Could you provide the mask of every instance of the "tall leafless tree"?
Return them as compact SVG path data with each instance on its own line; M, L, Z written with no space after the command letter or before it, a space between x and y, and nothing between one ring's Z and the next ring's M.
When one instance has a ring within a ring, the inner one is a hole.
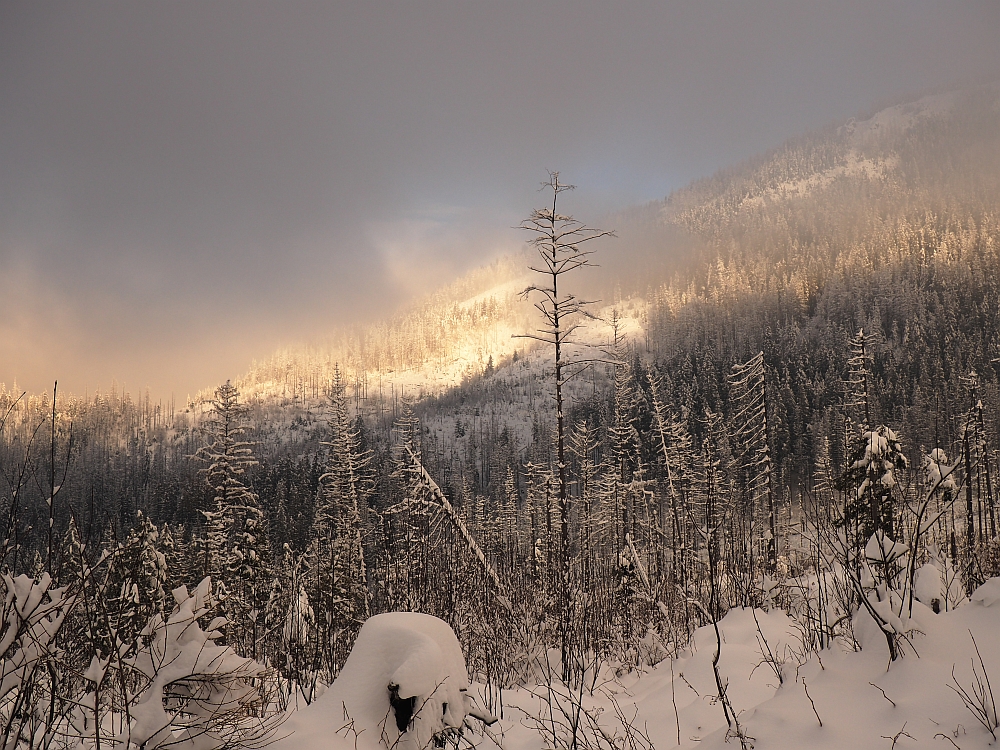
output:
M612 232L588 227L570 215L558 213L558 202L561 194L575 188L560 181L559 172L550 172L548 181L541 186L543 190L551 191L551 205L533 210L531 215L519 225L532 236L529 242L537 251L540 262L528 267L542 279L539 283L528 286L522 294L526 297L535 296L534 305L542 317L542 324L535 332L522 335L553 347L556 412L557 505L559 526L560 610L560 623L564 677L568 677L569 645L571 601L571 561L563 390L566 383L587 365L579 359L567 357L567 347L574 343L573 335L581 325L581 318L587 315L588 302L566 291L563 276L590 264L591 243L599 238L613 236Z

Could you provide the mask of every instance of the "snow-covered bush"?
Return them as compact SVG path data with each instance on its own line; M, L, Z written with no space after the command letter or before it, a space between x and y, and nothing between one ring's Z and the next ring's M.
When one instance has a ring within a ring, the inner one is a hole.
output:
M23 685L45 657L49 655L54 645L54 639L64 619L69 602L65 595L65 589L51 587L51 577L45 572L37 581L23 575L13 578L8 574L4 576L6 592L3 604L3 630L0 636L0 657L2 661L2 680L0 684L0 699Z
M37 580L25 575L14 576L4 574L5 591L0 628L0 712L4 746L15 746L26 733L31 736L37 734L31 702L42 700L43 692L37 684L47 662L56 655L56 636L73 601L64 588L52 587L52 580L48 573L43 573ZM41 733L47 734L50 727L39 724Z
M261 700L255 681L262 676L263 668L253 660L241 657L230 647L214 643L226 621L216 616L205 630L198 623L212 608L211 578L204 578L191 595L183 585L172 592L176 605L166 620L162 615L153 616L142 632L144 644L126 666L140 679L141 685L130 708L131 723L117 740L125 746L133 745L148 750L168 746L182 750L207 750L230 746L248 747L263 743L273 731L274 723L251 715L250 709Z

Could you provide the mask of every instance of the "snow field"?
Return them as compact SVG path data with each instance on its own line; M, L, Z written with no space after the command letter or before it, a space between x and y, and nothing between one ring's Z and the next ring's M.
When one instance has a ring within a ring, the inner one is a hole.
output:
M840 642L818 654L805 651L797 623L782 611L734 609L719 623L721 646L719 669L740 725L754 748L779 750L914 747L988 748L998 743L962 702L958 689L974 694L978 673L987 701L991 700L983 673L1000 686L1000 579L992 579L976 591L967 604L939 615L918 602L914 606L915 630L902 658L890 663L887 649L877 633L863 638L861 651ZM462 726L469 706L467 673L457 639L445 623L430 616L411 613L389 613L368 620L337 682L313 705L293 713L282 728L281 750L316 750L328 748L429 748L440 731ZM545 729L552 695L556 706L570 707L576 694L584 710L611 736L624 743L625 724L631 724L639 736L638 747L678 747L687 748L726 748L740 745L727 726L711 666L717 641L712 625L697 630L689 651L679 658L618 676L605 664L580 695L558 686L521 687L504 692L504 715L486 736L477 731L465 738L486 749L497 743L506 750L543 750L554 745ZM397 684L399 697L416 696L417 716L409 732L396 731L387 686ZM600 742L583 730L582 750L596 748Z
M914 604L914 630L901 658L890 664L885 641L878 632L866 634L861 651L841 642L817 654L805 651L796 622L781 611L734 609L719 623L722 643L719 667L730 701L749 743L759 750L846 749L908 747L985 748L999 745L964 704L957 691L960 687L974 697L978 678L992 709L989 688L1000 698L1000 579L991 579L974 593L969 602L952 611L937 614L918 602ZM728 729L711 667L717 638L711 625L698 630L688 653L672 662L664 661L649 670L598 679L593 694L585 692L582 703L614 735L624 738L624 728L615 708L659 750L672 747L721 749L741 746L738 738ZM546 717L545 691L521 687L504 694L504 716L495 730L505 750L542 750L547 747L533 717ZM769 661L780 669L781 682ZM983 669L993 683L986 686Z

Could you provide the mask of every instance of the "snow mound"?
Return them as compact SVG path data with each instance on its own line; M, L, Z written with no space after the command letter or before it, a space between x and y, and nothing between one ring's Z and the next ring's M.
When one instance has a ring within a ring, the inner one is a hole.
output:
M451 628L440 619L420 613L394 612L375 616L366 621L338 678L316 703L293 714L283 728L288 737L278 746L287 750L339 746L360 750L391 748L399 750L421 750L434 744L435 740L462 728L469 707L467 695L469 679L460 645Z
M914 594L917 600L929 607L935 607L935 601L940 608L940 603L944 598L944 588L939 568L931 561L918 568L915 575Z
M991 607L1000 601L1000 578L991 578L975 590L971 596L971 601L985 607Z

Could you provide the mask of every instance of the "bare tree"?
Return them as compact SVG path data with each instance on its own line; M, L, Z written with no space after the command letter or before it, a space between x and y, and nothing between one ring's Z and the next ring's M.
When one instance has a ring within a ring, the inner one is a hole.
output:
M559 195L575 187L559 181L559 172L549 172L549 181L543 184L543 190L550 190L552 194L551 206L536 209L519 226L532 235L529 243L536 249L541 262L528 268L541 277L541 281L526 288L522 295L536 297L535 307L542 315L542 325L533 333L522 336L553 346L556 413L557 502L559 530L560 600L561 639L564 677L568 677L568 667L571 600L571 565L568 496L567 490L568 480L566 467L563 386L587 364L577 359L568 359L566 348L574 343L573 335L581 325L580 318L586 315L588 302L568 293L561 283L564 275L589 265L593 251L583 246L603 237L613 236L613 232L590 228L569 215L560 214L557 207Z

